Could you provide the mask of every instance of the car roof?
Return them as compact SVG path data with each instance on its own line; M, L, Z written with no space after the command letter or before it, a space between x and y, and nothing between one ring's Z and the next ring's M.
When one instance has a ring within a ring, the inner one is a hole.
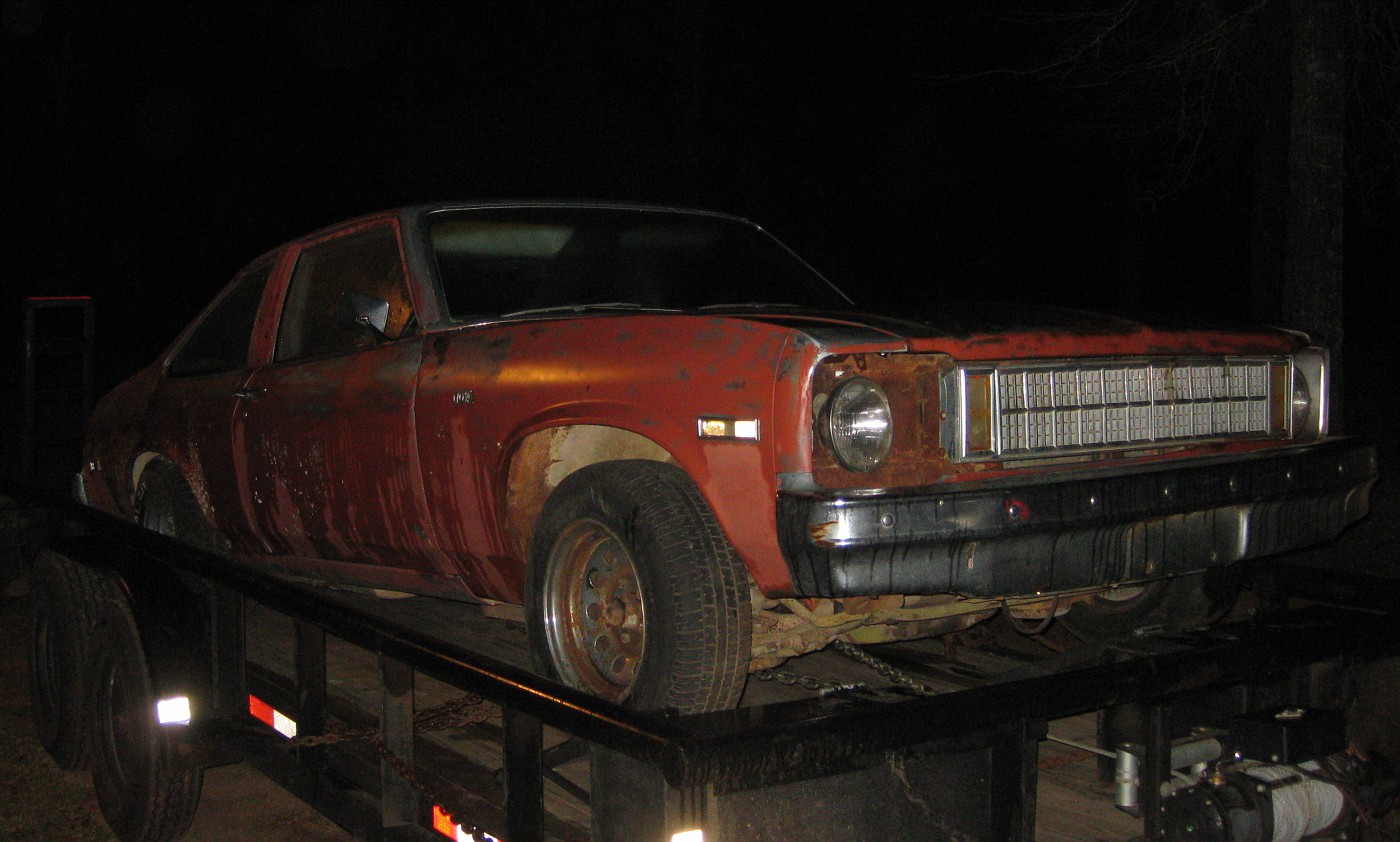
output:
M412 215L447 210L535 208L588 209L607 209L646 212L664 212L723 218L750 224L755 224L746 218L726 213L674 205L596 200L495 200L427 203L407 206L398 210Z

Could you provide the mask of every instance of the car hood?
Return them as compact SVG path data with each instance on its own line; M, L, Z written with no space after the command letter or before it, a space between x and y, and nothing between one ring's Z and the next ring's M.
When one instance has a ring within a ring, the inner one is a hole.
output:
M1281 353L1305 343L1299 334L1273 329L1225 329L1184 325L1153 325L1104 314L1063 308L1023 305L963 305L940 308L938 314L922 319L868 313L801 311L735 311L726 315L794 330L813 343L833 351L879 350L942 351L958 356L1075 356L1093 354Z

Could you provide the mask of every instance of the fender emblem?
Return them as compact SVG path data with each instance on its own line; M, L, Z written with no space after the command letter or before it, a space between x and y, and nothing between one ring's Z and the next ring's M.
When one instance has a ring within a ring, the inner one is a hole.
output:
M452 401L454 405L470 404L474 404L474 390L463 390L453 394Z

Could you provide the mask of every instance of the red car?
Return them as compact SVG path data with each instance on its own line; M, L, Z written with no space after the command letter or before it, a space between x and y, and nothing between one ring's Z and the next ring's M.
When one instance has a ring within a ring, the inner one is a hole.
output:
M1231 563L1328 540L1366 513L1377 462L1371 445L1327 436L1328 353L1287 331L1162 331L1114 318L1013 308L960 308L909 320L870 315L758 226L726 215L663 208L537 203L419 206L363 217L290 242L251 262L157 361L104 398L93 416L77 492L89 503L234 559L312 581L522 606L540 669L569 684L640 708L717 709L736 704L748 670L822 647L834 638L871 643L948 632L1005 610L1032 627L1058 619L1083 634L1106 634L1139 622L1203 623L1229 601Z

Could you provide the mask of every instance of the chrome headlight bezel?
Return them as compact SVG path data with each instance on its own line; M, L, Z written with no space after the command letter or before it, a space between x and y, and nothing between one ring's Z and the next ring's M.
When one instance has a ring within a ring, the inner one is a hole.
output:
M1328 350L1319 346L1310 346L1293 355L1292 376L1290 386L1290 434L1295 441L1313 441L1324 437L1328 434L1330 362Z

